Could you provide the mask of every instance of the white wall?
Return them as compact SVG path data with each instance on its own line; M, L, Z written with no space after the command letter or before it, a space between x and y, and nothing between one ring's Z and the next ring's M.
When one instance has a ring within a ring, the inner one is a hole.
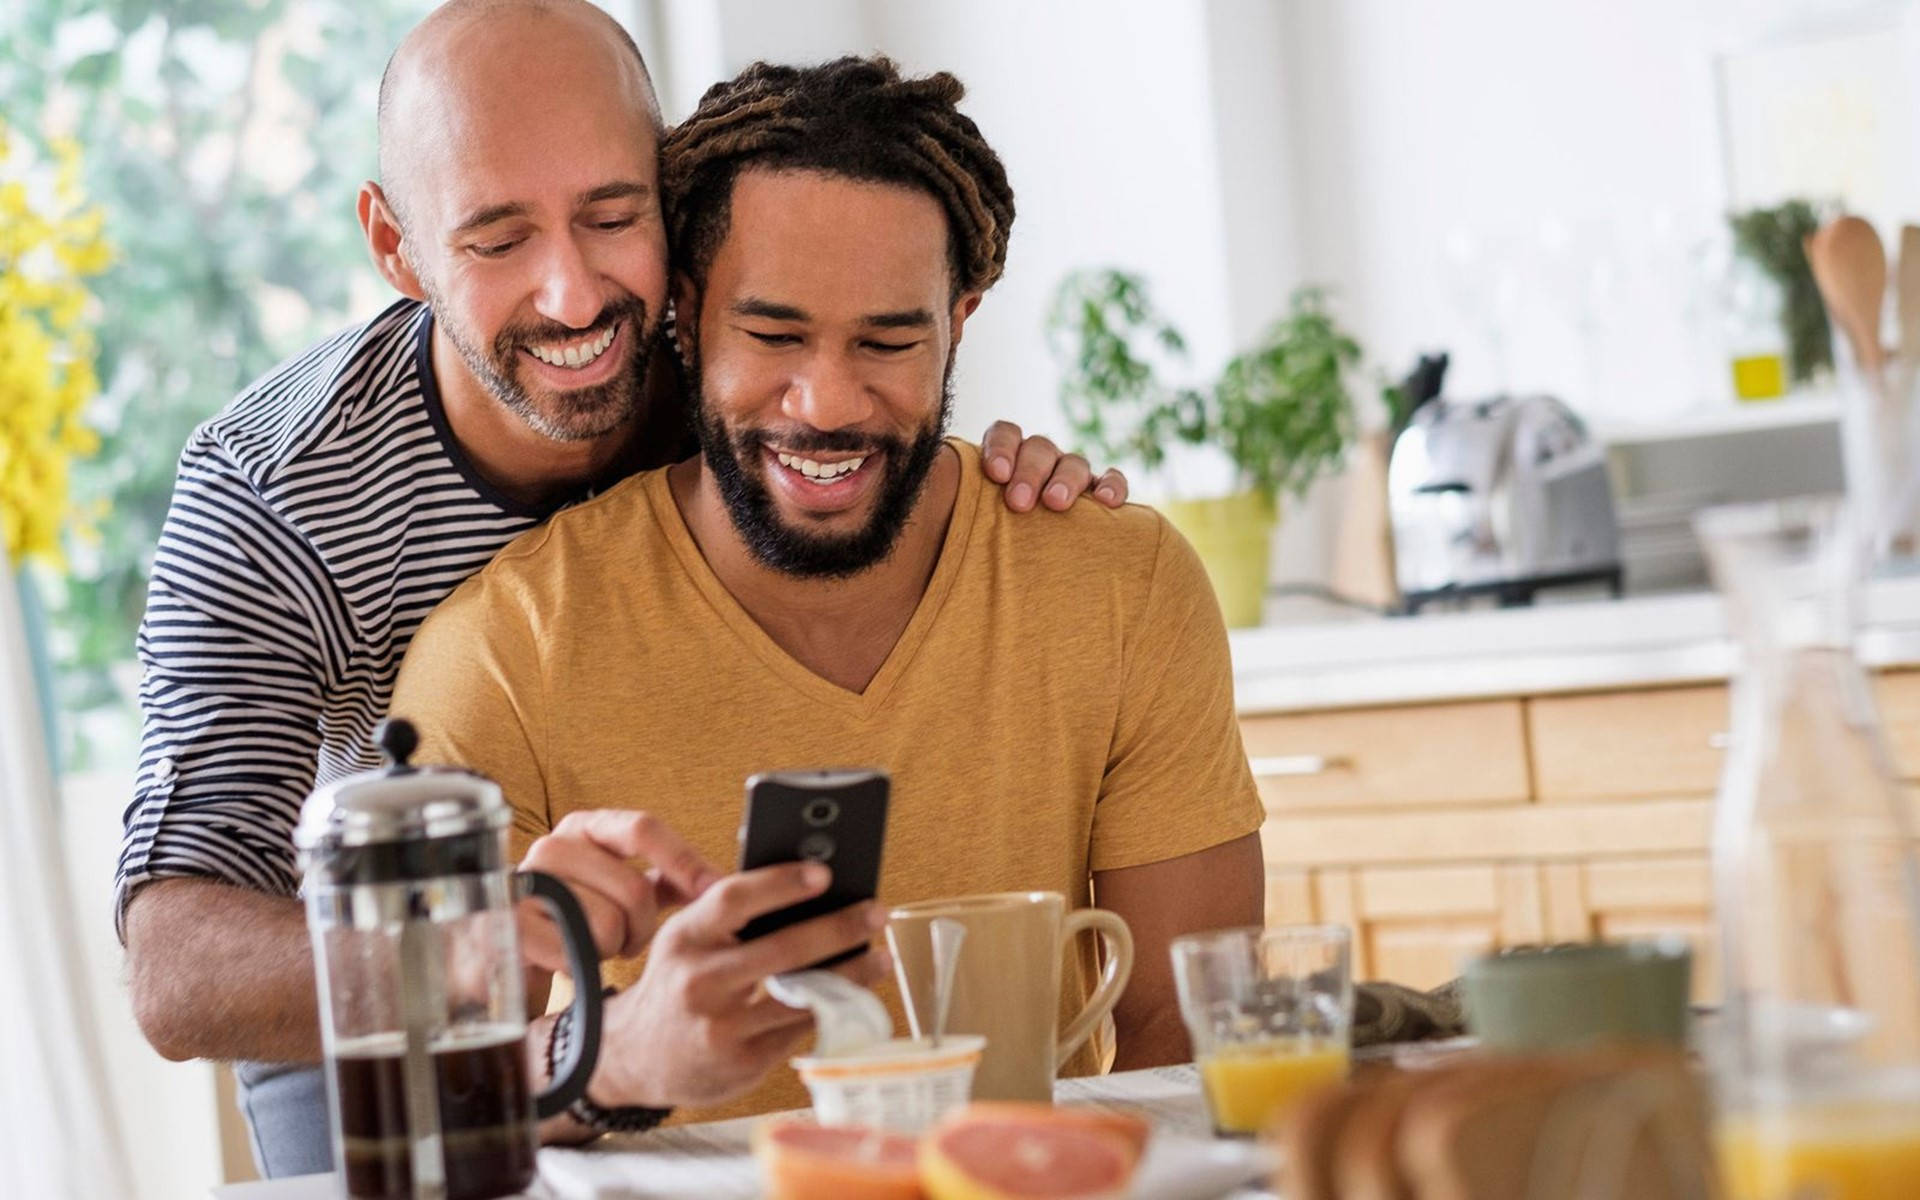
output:
M1113 265L1139 271L1152 281L1157 302L1188 335L1196 363L1213 363L1229 351L1231 300L1220 170L1213 133L1206 30L1201 7L1140 0L1031 3L1026 0L986 0L965 6L919 8L879 4L878 42L913 72L948 69L968 84L967 110L1005 161L1018 207L1006 274L971 322L960 359L958 429L972 435L997 415L1049 433L1065 433L1054 399L1056 372L1042 332L1053 289L1073 268Z
M1291 42L1284 5L1273 0L1212 0L1204 6L1208 81L1212 111L1209 132L1214 140L1225 241L1220 250L1227 265L1231 342L1237 349L1252 340L1285 309L1290 292L1304 279L1296 164L1305 138L1291 93L1292 63L1298 52Z
M1686 242L1718 222L1720 183L1711 64L1700 22L1677 0L1593 0L1548 4L1522 0L1455 0L1440 6L1389 0L1297 0L1286 5L1302 154L1296 162L1308 275L1338 283L1373 355L1398 370L1424 347L1453 349L1456 381L1466 392L1505 386L1556 390L1580 407L1632 406L1645 395L1667 404L1685 395L1686 347L1679 339ZM1587 249L1611 261L1597 380L1586 368L1575 316ZM1450 278L1449 241L1488 293L1506 334L1504 370ZM1562 234L1569 250L1557 259L1553 249Z
M1717 56L1793 38L1907 23L1915 93L1920 96L1920 20L1903 0L1500 0L1288 0L1283 5L1299 154L1295 161L1305 273L1340 285L1371 353L1398 369L1423 347L1452 348L1459 390L1552 389L1600 420L1654 421L1686 409L1728 402L1717 315L1708 310L1694 256L1707 240L1723 239L1727 194L1714 62ZM1502 366L1447 265L1449 244L1475 250L1481 291L1493 291L1506 347ZM1596 298L1590 339L1578 330L1582 294ZM1588 267L1596 257L1605 267L1597 286ZM1908 196L1910 215L1920 215L1920 196Z
M756 59L792 63L820 61L851 53L867 53L876 48L871 37L871 19L866 0L717 0L716 7L725 63L718 77L730 76Z

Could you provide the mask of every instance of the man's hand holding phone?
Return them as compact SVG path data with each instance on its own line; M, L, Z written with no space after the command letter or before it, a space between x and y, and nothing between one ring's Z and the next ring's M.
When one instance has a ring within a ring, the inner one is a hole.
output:
M778 1003L761 986L769 976L826 965L863 987L879 982L891 971L890 955L872 943L886 923L876 897L890 785L884 771L852 770L773 772L749 779L739 873L720 878L691 847L656 819L611 811L570 814L532 848L523 864L560 876L579 894L603 957L631 956L646 948L649 956L639 980L605 1005L602 1055L587 1094L600 1108L708 1106L742 1095L791 1055L813 1026L813 1014ZM527 960L548 969L564 966L557 935L549 931L551 944L528 938ZM642 872L630 860L643 858L654 865ZM685 905L661 922L662 910Z
M857 955L833 969L864 987L881 981L892 970L889 954L871 942L885 926L885 908L869 900L742 942L736 933L754 919L821 896L831 885L831 871L821 863L782 863L721 878L660 926L641 979L607 1003L602 1057L587 1094L599 1106L709 1106L742 1095L791 1055L812 1027L812 1014L785 1006L765 994L763 979L852 952Z
M891 779L885 771L867 768L769 771L749 777L744 817L740 831L741 871L788 862L816 862L832 865L832 887L816 897L755 919L739 933L743 940L766 936L785 926L876 898L880 877ZM809 964L822 967L836 965L838 958Z

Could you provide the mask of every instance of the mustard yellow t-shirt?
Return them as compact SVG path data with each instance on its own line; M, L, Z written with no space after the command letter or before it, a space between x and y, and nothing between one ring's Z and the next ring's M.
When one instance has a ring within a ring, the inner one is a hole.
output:
M1193 550L1153 509L1078 503L1067 513L1012 514L982 474L977 447L954 440L962 480L938 562L920 604L888 659L862 694L833 685L793 660L741 608L709 569L682 519L663 470L641 475L521 536L445 600L416 634L396 687L392 709L422 730L421 761L464 764L498 781L515 809L514 859L570 810L603 807L646 809L660 816L720 867L735 863L745 778L759 770L877 765L893 776L880 896L888 904L1007 890L1051 889L1084 906L1092 873L1177 858L1255 832L1263 817L1236 722L1227 641L1218 606ZM792 1071L783 1068L732 1114L808 1103ZM1062 1011L1077 1013L1097 976L1090 947L1063 984ZM607 981L624 986L640 974L637 961L607 964ZM1097 1070L1097 1058L1083 1049L1068 1071ZM904 1034L904 1015L890 985L881 989Z

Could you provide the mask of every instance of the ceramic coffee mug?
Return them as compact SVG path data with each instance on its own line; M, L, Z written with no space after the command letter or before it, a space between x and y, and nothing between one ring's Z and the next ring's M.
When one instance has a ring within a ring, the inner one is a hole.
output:
M984 1035L987 1044L973 1080L973 1099L1050 1101L1057 1068L1079 1048L1114 1007L1130 975L1133 953L1130 931L1118 914L1090 907L1069 911L1061 893L1016 891L912 904L890 910L887 934L913 1034L924 1038L932 1033L934 999L931 921L942 916L958 921L967 928L953 983L945 1033ZM1083 1008L1062 1029L1058 1028L1063 970L1068 949L1078 935L1089 930L1103 938L1105 963L1099 983Z
M1490 1048L1520 1051L1554 1050L1604 1041L1656 1041L1684 1047L1688 1033L1691 955L1685 941L1673 938L1621 943L1600 943L1523 949L1477 958L1467 965L1463 979L1463 996L1470 1030Z

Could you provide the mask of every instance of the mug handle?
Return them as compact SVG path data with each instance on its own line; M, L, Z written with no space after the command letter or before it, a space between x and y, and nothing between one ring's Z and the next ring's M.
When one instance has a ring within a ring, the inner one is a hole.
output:
M1067 913L1062 923L1061 947L1063 952L1082 931L1095 931L1105 941L1106 963L1098 985L1084 1007L1067 1026L1058 1039L1055 1052L1055 1069L1086 1042L1099 1022L1109 1014L1119 999L1129 979L1133 962L1133 942L1130 929L1123 918L1112 911L1095 908L1080 908Z
M576 898L560 879L539 871L525 870L516 873L523 892L545 903L559 924L567 950L569 972L574 982L574 995L570 1005L571 1027L563 1059L553 1065L554 1077L535 1099L536 1115L541 1121L560 1114L585 1092L598 1059L602 1020L602 991L599 985L600 961L588 922Z

